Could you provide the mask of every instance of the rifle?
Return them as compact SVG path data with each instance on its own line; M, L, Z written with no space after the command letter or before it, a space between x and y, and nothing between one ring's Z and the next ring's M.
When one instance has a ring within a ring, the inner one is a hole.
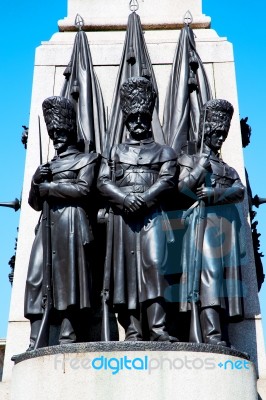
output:
M106 246L106 251L104 267L103 287L101 295L102 297L102 313L103 313L102 317L101 338L102 341L110 341L110 335L109 312L110 285L111 276L112 260L112 246L113 240L114 218L113 209L109 208L107 227ZM115 162L111 158L111 149L109 152L109 159L108 163L110 167L111 171L111 178L112 182L115 182Z
M200 321L199 314L199 302L200 282L200 278L202 266L202 258L203 244L205 225L205 204L204 200L200 200L199 203L198 221L196 233L196 242L194 262L194 269L192 291L190 300L191 308L191 317L190 324L189 341L196 343L203 343L202 334ZM206 117L206 108L205 108L203 125L201 142L200 151L200 156L202 155L203 151Z
M199 203L198 221L196 233L196 245L194 263L194 273L193 278L192 293L190 301L191 307L191 317L190 324L189 341L196 343L202 343L202 335L200 322L199 315L199 297L200 281L200 277L202 265L202 253L203 243L205 224L205 203L202 199Z
M52 259L51 248L51 234L50 211L50 207L48 201L44 199L42 214L42 233L43 255L43 274L42 293L43 291L42 300L42 307L44 310L40 328L38 334L34 347L34 351L39 348L49 346L49 331L50 325L49 323L51 310L53 306L51 280ZM41 138L40 117L38 117L39 123L39 134L40 156L40 162L42 165L42 147Z

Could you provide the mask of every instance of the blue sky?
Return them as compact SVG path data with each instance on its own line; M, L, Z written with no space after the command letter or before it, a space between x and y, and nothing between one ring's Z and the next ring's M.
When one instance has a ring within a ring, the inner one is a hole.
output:
M49 0L43 1L21 0L13 0L11 9L9 2L3 2L1 9L2 28L0 38L1 59L0 66L0 86L1 90L0 103L2 133L1 137L0 156L2 171L0 202L10 201L21 194L24 172L25 151L21 141L22 125L28 125L29 116L35 48L48 39L57 31L57 21L65 17L67 13L67 0ZM262 0L253 1L245 0L224 0L220 3L216 0L202 0L204 13L212 18L212 28L216 30L219 36L225 36L234 46L239 103L240 117L249 117L248 121L252 128L251 144L244 150L245 164L248 171L253 194L257 194L261 197L266 197L265 172L264 163L266 159L265 121L264 100L266 89L265 65L266 59L263 17L266 13L266 3ZM9 268L8 261L13 254L19 219L19 210L16 214L13 209L0 207L0 338L6 337L6 332L11 291L8 279ZM266 256L266 204L257 209L258 229L261 234L261 250ZM266 320L266 281L260 294L263 315ZM264 327L266 333L266 321Z

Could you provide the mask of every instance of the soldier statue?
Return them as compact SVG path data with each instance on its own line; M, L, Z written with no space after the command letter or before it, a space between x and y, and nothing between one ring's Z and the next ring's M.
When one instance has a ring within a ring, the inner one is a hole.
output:
M162 199L175 184L176 166L176 154L172 148L155 142L151 130L151 124L156 95L152 83L144 77L131 77L122 85L120 92L124 122L128 131L128 137L123 143L113 146L110 151L110 160L103 158L98 181L98 189L111 206L114 220L112 236L111 269L110 286L112 290L109 302L118 313L118 318L125 330L125 341L170 341L175 339L168 335L166 327L166 315L164 294L167 283L164 270L167 257L167 232L164 228L165 216L162 207Z
M180 170L178 187L181 193L185 194L188 202L188 209L184 214L185 224L187 228L183 241L181 260L183 269L180 288L181 311L186 311L196 304L199 312L200 329L202 334L202 341L205 343L225 346L229 344L226 329L226 317L230 316L232 320L238 320L242 318L243 311L242 306L241 272L240 268L243 252L241 248L240 233L241 222L236 204L243 200L245 189L235 169L226 164L221 157L220 151L223 143L227 137L233 112L233 106L226 100L215 99L207 102L201 111L199 137L199 149L197 154L193 155L182 154L178 159ZM192 336L197 336L196 332L192 332Z
M92 303L91 270L91 263L90 254L93 238L91 222L93 206L93 194L94 182L97 175L98 157L96 153L82 153L77 146L77 138L76 115L73 105L69 99L55 96L46 99L43 103L43 112L49 136L53 143L56 155L50 162L39 166L33 176L29 197L29 205L37 211L41 211L46 200L48 204L50 217L51 285L53 308L51 313L55 316L59 326L59 344L73 343L77 341L77 311L89 309ZM44 225L46 221L41 218L32 249L29 263L25 295L25 317L31 321L30 350L34 349L42 321L44 281L43 271L44 257L46 246Z

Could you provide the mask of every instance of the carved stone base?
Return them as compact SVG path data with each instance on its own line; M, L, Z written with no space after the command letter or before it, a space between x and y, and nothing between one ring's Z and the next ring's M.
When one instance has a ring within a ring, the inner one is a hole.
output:
M90 343L56 346L18 355L14 358L15 364L13 371L11 390L11 400L50 400L95 399L99 400L112 399L121 400L127 399L158 400L179 398L183 400L194 399L215 400L253 400L257 399L255 366L249 360L247 355L237 351L222 347L210 345L199 345L184 343L134 342L95 342Z

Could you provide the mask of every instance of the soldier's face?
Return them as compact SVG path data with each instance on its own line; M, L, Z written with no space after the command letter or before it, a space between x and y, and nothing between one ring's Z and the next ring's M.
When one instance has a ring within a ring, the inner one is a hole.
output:
M226 129L220 129L218 130L213 132L209 140L209 147L215 152L219 151L221 148L223 144L226 139L228 134L228 130Z
M149 114L145 113L137 112L139 113L130 114L128 118L127 117L126 125L129 132L132 137L137 140L141 140L142 138L146 136L150 129L151 125L151 118Z
M49 132L49 135L50 137L53 141L54 148L57 152L57 154L59 154L66 150L70 142L69 133L64 130L60 129L55 129L51 132Z

